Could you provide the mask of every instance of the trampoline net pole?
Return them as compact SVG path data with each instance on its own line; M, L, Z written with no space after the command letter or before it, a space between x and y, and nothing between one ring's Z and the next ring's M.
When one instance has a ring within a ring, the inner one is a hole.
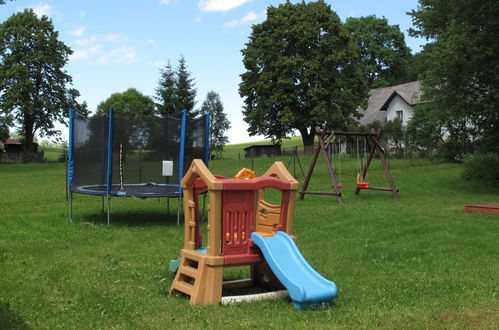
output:
M107 194L107 226L111 225L110 224L110 194Z
M65 185L66 201L68 201L68 188L69 184L68 179L68 157L69 157L67 152L64 153L66 153L65 158Z
M69 221L72 221L72 192L69 192Z

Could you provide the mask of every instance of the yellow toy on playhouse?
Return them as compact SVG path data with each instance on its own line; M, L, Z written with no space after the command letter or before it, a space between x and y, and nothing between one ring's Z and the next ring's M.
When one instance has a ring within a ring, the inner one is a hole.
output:
M313 269L303 257L292 238L294 205L299 184L288 171L282 162L275 162L263 176L250 178L254 176L245 171L240 174L245 179L234 179L213 175L201 160L195 159L181 182L184 196L184 246L181 252L181 259L179 267L170 289L170 293L180 293L190 296L190 304L212 304L290 295L296 309L305 309L319 304L328 303L338 295L335 283L324 278ZM251 296L222 297L222 288L242 284L258 285L271 290L280 290ZM200 231L199 195L206 192L209 196L206 248L202 248L202 239ZM251 266L251 279L223 282L224 267L241 266ZM274 205L264 201L265 189L274 189L281 193L281 201L279 205Z

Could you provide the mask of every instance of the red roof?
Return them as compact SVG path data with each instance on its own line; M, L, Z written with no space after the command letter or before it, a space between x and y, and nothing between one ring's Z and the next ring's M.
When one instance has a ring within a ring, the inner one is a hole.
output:
M11 144L22 145L21 141L18 139L8 139L6 140L5 140L4 144Z

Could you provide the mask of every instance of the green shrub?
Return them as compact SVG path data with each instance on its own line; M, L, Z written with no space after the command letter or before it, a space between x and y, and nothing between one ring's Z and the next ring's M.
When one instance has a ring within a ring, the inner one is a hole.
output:
M494 153L487 153L483 154L473 154L466 157L464 161L464 170L463 175L464 179L470 181L474 181L499 187L499 155Z
M463 157L465 153L465 146L462 142L451 140L442 144L440 147L439 153L441 158L442 158L446 161L459 163L463 161Z
M67 149L61 149L61 150L58 155L58 162L62 162L62 163L66 162L67 158Z

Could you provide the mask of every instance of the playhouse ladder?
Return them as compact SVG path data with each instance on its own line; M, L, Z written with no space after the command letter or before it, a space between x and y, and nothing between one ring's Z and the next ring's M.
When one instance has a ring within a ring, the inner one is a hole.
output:
M221 300L221 293L223 277L223 257L211 257L199 252L185 249L182 249L182 259L177 273L170 289L171 293L179 292L190 296L190 304L214 304Z

